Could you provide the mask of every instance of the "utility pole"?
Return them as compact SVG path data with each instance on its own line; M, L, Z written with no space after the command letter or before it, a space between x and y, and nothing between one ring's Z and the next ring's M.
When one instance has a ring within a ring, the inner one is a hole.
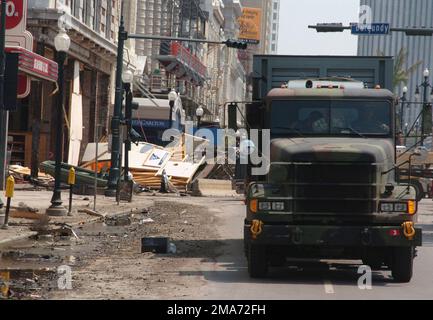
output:
M117 192L118 181L120 178L120 149L121 145L120 132L120 121L122 110L123 90L122 79L124 48L125 42L128 38L127 32L125 30L123 14L121 17L118 34L118 43L117 62L116 73L115 96L114 110L111 125L112 142L111 145L111 164L107 189L104 194L109 197L115 197Z
M429 92L428 94L428 89L432 87L432 91L431 94L433 94L433 88L430 83L429 80L430 73L429 69L425 69L423 73L424 80L421 84L416 87L416 96L419 96L420 92L419 86L420 88L420 85L423 89L422 111L421 126L421 146L424 146L425 137L427 120L426 113L427 110L429 105L428 98Z
M7 149L8 123L9 112L4 109L4 89L5 61L6 60L5 53L6 31L6 0L1 0L0 17L0 190L3 190L5 188ZM0 206L3 205L0 197Z

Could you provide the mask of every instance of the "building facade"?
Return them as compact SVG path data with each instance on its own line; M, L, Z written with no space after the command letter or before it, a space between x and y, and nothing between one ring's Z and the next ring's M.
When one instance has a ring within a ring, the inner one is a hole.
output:
M61 27L65 28L72 41L64 67L65 82L63 160L74 165L79 164L87 143L108 135L110 118L114 93L114 75L117 51L116 40L120 11L120 0L28 0L27 27L34 39L34 52L52 60L56 60L56 53L54 39ZM54 121L55 111L58 106L56 100L56 85L46 82L32 81L31 95L20 101L21 106L18 111L10 114L9 133L13 140L23 144L23 154L21 158L15 157L10 163L18 163L36 169L41 162L54 158L56 128L59 124Z
M420 36L407 36L402 32L394 32L389 35L383 36L360 36L358 43L358 55L375 55L382 54L396 57L402 49L407 52L407 57L403 67L405 71L412 66L417 65L411 74L410 72L407 85L408 89L407 97L409 101L415 101L416 86L423 82L423 70L426 68L430 69L432 75L433 67L433 38ZM414 0L410 1L400 0L383 0L379 1L369 0L362 0L360 5L367 5L371 7L372 11L372 20L376 22L390 23L391 27L433 27L433 2L429 0ZM421 111L421 105L409 104L404 109L403 113L404 117L404 125L407 129L411 127ZM402 97L402 88L406 85L400 82L394 89L395 93Z
M174 88L180 93L187 120L195 120L195 111L200 105L206 112L201 122L218 123L225 117L222 111L225 101L244 100L245 94L245 72L239 61L236 49L229 49L221 45L195 43L187 42L135 40L135 51L138 61L145 61L143 74L138 76L141 90L135 93L148 98L166 99L169 91ZM216 0L136 0L136 19L135 30L136 34L202 39L217 41L223 41L229 38L236 38L239 31L237 20L241 13L241 6L239 0L232 0L228 1Z
M277 54L278 52L278 42L279 28L280 6L280 0L273 0L272 3L271 25L272 30L271 35L271 39L269 53L272 54Z

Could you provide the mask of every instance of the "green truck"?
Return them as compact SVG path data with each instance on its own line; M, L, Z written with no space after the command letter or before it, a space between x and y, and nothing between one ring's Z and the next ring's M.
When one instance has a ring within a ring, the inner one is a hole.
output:
M374 270L390 269L395 282L409 282L413 274L413 261L416 254L416 247L422 245L422 230L416 227L417 211L416 191L411 185L397 183L395 178L396 172L396 97L387 89L392 86L393 59L389 57L352 57L254 56L254 103L246 106L246 116L249 130L270 131L270 146L263 140L254 142L256 151L264 158L268 157L266 174L257 175L253 173L258 164L248 164L246 180L246 215L244 227L244 243L250 277L256 278L265 277L270 266L283 266L288 259L331 259L360 260Z

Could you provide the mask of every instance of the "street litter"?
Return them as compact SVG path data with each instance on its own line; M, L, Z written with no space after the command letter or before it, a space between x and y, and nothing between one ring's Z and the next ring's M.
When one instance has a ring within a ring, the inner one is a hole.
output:
M172 254L176 254L177 250L176 245L174 243L170 243L169 246L168 252Z
M142 238L142 242L141 253L150 252L161 254L165 254L168 252L169 248L169 239L165 237L144 237L146 238Z
M146 219L140 220L139 224L141 225L151 223L155 222L154 221L154 220L150 218L148 218Z

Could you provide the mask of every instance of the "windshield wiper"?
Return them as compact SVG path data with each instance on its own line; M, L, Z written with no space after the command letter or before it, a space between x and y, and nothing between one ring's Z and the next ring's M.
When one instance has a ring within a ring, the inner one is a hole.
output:
M333 128L340 131L347 130L352 131L350 132L354 133L362 138L368 139L367 138L367 137L351 127L343 127L345 128L335 127L337 128Z
M291 127L284 127L280 126L282 127L273 127L273 129L281 129L289 131L292 133L296 133L297 134L301 137L305 137L304 136L301 131L295 128Z

